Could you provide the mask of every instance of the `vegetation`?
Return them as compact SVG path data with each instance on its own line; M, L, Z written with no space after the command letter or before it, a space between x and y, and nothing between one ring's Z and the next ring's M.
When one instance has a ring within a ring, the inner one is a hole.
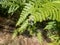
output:
M16 22L15 26L17 27L14 31L12 38L14 38L19 34L23 34L25 32L29 32L29 35L33 36L37 36L37 39L38 37L40 44L43 40L43 37L46 32L47 32L46 36L52 40L54 42L50 45L60 45L60 32L59 34L60 30L60 0L0 0L0 7L2 10L1 14L2 13L4 13L6 16L11 18L12 16L16 16L13 14L17 13L16 17L17 15L17 18L14 18L15 23ZM3 12L4 11L6 12Z

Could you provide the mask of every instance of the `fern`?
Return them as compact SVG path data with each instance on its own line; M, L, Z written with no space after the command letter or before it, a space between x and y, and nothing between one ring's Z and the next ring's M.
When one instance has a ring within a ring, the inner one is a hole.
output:
M40 5L36 0L37 3L31 2L25 6L25 7L22 12L18 21L16 25L18 25L22 23L27 17L29 14L32 15L32 16L34 19L33 18L34 22L40 21L38 22L42 22L44 20L49 20L47 19L53 20L60 21L60 17L59 14L60 10L59 7L60 9L59 5L60 3L56 2L58 3L54 3L57 1L48 2L44 4ZM31 3L31 4L30 5L30 3ZM36 5L37 5L37 6L36 7ZM58 5L58 6L57 7L57 5Z
M21 0L16 1L18 0L2 0L1 2L0 0L0 4L1 4L3 8L7 8L8 9L8 13L13 13L20 8L21 5L23 5L23 3L26 3Z
M13 34L13 39L19 33L22 34L25 30L29 28L29 26L34 26L34 24L36 24L37 22L40 22L40 23L47 20L53 20L58 22L60 22L60 0L1 0L0 3L2 5L3 8L8 8L8 13L14 13L17 9L21 9L22 8L22 12L20 10L21 13L19 19L18 19L16 26L20 26L19 28L15 29L14 34ZM37 34L38 39L40 35L39 32ZM33 29L29 30L30 33L31 33L31 31L33 31ZM52 26L52 24L49 25L49 27ZM32 27L32 28L34 28ZM47 27L48 28L48 27ZM52 27L51 27L52 28ZM49 28L50 29L50 28ZM35 32L34 32L35 33Z
M26 20L21 26L20 28L16 29L15 30L13 34L12 39L14 39L18 33L19 31L20 33L18 34L22 34L26 29L29 24L28 25L28 20ZM24 28L23 29L23 27L24 27Z
M50 19L50 20L56 20L56 21L60 21L60 15L59 15L60 9L59 9L60 8L59 6L60 5L60 3L58 3L57 1L47 2L47 3L41 5L39 3L29 2L33 4L27 5L25 7L23 10L22 13L21 12L20 19L18 20L17 25L18 25L23 22L23 20L25 20L26 18L29 14L33 16L34 20L37 22L38 21L42 22L44 20ZM55 3L55 2L57 2ZM35 5L35 4L37 4ZM32 5L30 6L30 5ZM30 9L28 10L28 9ZM28 13L26 14L26 13ZM36 5L37 5L37 6ZM32 6L32 7L31 6ZM30 8L31 7L31 8Z
M31 0L31 2L30 0L28 4L27 2L21 13L19 20L17 22L16 26L19 26L20 24L21 27L20 27L16 29L18 33L19 31L20 34L24 32L25 29L27 29L26 27L29 26L29 24L31 24L29 21L33 21L31 22L34 24L36 24L38 22L42 22L48 20L57 20L55 21L60 22L60 0L45 0L47 1L43 0ZM23 23L27 20L29 20L26 22L28 22L28 26L27 24ZM24 26L23 27L22 24L25 25L23 24L27 25L25 27L24 29ZM22 31L21 29L22 28Z
M16 26L22 23L26 18L33 10L32 8L34 7L30 4L26 4L25 8L23 10L17 23Z

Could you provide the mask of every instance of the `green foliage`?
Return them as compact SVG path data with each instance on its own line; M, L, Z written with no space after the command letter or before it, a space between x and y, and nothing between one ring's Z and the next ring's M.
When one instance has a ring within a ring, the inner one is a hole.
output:
M29 19L29 21L32 21L32 23L36 24L36 22L42 22L47 20L56 20L57 22L60 22L60 1L57 0L55 1L55 0L52 1L47 1L48 2L44 1L44 0L40 3L41 0L31 1L28 3L27 4L22 11L21 15L20 16L19 20L18 21L16 25L18 26L18 25L21 25L21 23L24 23L25 20ZM54 28L56 25L54 24L54 22L51 23L49 23L49 25L46 26L45 28L48 28L49 27L49 29L51 29ZM58 40L57 38L56 40ZM27 22L30 23L30 22ZM52 34L53 37L53 34ZM39 36L36 36L39 37ZM56 36L59 37L59 36ZM45 2L43 3L43 2ZM30 9L28 10L28 9ZM54 37L56 37L54 36ZM28 5L29 4L29 5ZM24 30L23 30L24 31ZM50 31L51 32L51 31ZM50 33L51 34L51 33ZM49 36L48 36L49 37ZM50 36L51 37L51 36ZM39 38L38 38L39 39ZM53 38L54 39L54 38Z
M52 30L56 29L56 22L54 21L50 21L52 22L48 22L48 23L44 29L47 30L45 29Z
M53 32L56 31L57 32L57 30L59 31L60 28L60 0L2 0L0 1L0 4L3 8L7 8L8 9L8 13L10 13L13 14L14 12L18 10L20 11L20 17L18 18L18 21L17 20L16 27L18 27L19 26L19 28L15 29L14 34L13 34L13 39L19 33L19 34L22 34L25 30L28 30L30 32L30 35L37 35L38 38L39 40L39 36L41 40L41 34L37 31L37 29L35 25L37 22L40 22L40 23L44 21L47 21L48 20L48 24L46 25L46 27L44 27L44 30L46 30L46 29L50 31L48 31L49 32L48 34L49 34L48 37L54 36L55 37L53 34L53 33L50 33L50 32ZM51 22L49 20L51 20ZM59 37L58 35L57 37ZM58 29L56 30L56 29ZM17 15L18 16L18 15ZM47 23L47 22L46 22ZM44 26L44 25L43 25ZM38 33L37 33L38 32Z
M38 41L39 41L41 45L42 45L43 40L41 32L39 31L37 34Z
M21 13L20 17L16 25L20 25L24 20L29 18L29 20L32 20L33 19L34 22L36 23L37 22L39 21L39 22L42 22L42 21L50 19L49 20L56 20L56 21L60 21L60 16L59 16L60 9L59 8L60 8L59 5L60 5L60 3L58 3L57 1L47 2L47 3L41 4L40 2L36 1L33 2L31 0L29 3L28 2L24 9L22 10L22 13ZM32 19L31 19L31 16L32 16ZM27 16L30 16L30 17ZM31 14L29 15L29 14ZM30 15L32 15L30 16Z
M60 30L60 27L59 29L60 26L60 22L52 21L53 22L48 22L48 26L47 24L45 28L44 27L45 31L47 29L48 32L47 35L53 42L49 45L60 45L60 35L59 37L60 33L59 34ZM59 25L58 27L57 25L58 25Z
M26 0L21 1L23 0L1 0L0 3L0 4L2 7L3 8L7 8L8 9L8 13L11 13L13 15L14 12L20 8L20 11L22 7L23 9L23 5L25 5Z
M0 3L1 4L3 8L8 8L9 7L8 13L12 13L18 9L19 7L19 5L15 3L11 2L7 0L2 0Z
M35 24L37 22L41 22L47 20L55 20L59 22L60 22L60 2L59 4L60 1L58 0L49 1L49 0L46 1L42 0L44 1L40 0L33 0L35 1L31 1L28 3L26 5L23 9L19 19L16 25L19 26L17 25L21 25L22 22L23 24L25 20L29 19L30 22L30 20L34 22L31 22ZM44 3L43 4L43 2L44 2ZM28 21L28 23L29 23L29 22Z

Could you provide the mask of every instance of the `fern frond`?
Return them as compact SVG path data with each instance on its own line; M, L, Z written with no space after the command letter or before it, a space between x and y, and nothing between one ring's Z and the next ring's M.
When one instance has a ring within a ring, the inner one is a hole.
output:
M21 27L17 29L18 31L19 33L20 31L20 34L24 32L29 24L27 19L21 26Z
M17 23L16 26L20 25L22 23L23 24L24 21L28 19L30 19L30 18L33 19L36 24L36 22L42 22L42 21L50 19L49 20L56 20L56 21L60 21L60 3L57 2L53 0L53 1L51 1L50 2L47 0L47 2L43 3L42 4L37 1L37 0L34 1L30 1L29 3L27 3L23 10L23 9L19 19ZM43 0L43 2L45 1ZM41 1L41 0L38 1ZM55 3L56 2L56 3ZM41 5L40 4L41 4ZM30 15L29 15L30 14ZM29 16L30 16L30 17ZM32 17L32 18L31 18Z
M36 1L38 3L33 2L29 2L35 5L28 4L27 7L26 5L22 12L18 21L16 25L18 25L22 23L27 17L29 14L34 15L32 16L36 19L33 19L37 22L38 21L42 22L43 20L47 20L47 19L59 21L60 19L59 13L60 11L59 6L56 6L60 4L60 3L54 3L57 1L48 2L44 4L40 5L41 4ZM37 6L36 7L36 5L37 5Z
M47 1L43 0L31 0L33 1L29 1L29 3L26 3L26 5L23 9L20 16L19 20L17 22L16 26L20 25L22 27L17 28L18 32L20 32L20 34L23 33L24 29L26 29L29 24L29 22L25 20L30 20L35 22L32 23L36 24L34 23L41 22L47 20L57 20L55 21L60 22L60 2L59 4L60 0L45 0ZM26 21L26 22L25 23L25 21Z
M47 20L48 19L53 20L60 21L60 8L59 10L60 7L59 8L60 5L59 5L60 3L54 3L50 2L50 3L43 4L42 7L37 8L37 9L38 10L31 14L37 19L34 20L42 22L43 20ZM59 6L57 6L58 4ZM40 17L39 18L39 16L40 16Z
M17 23L16 26L20 25L27 17L33 10L32 8L34 7L30 4L26 4L25 8L23 10Z
M20 6L16 4L12 4L14 5L11 5L8 11L8 13L12 13L16 11L19 7Z
M16 29L15 30L13 34L12 39L14 39L17 35L19 31L19 34L21 34L25 31L29 24L27 19L21 26L22 27L20 27Z
M10 1L11 0L2 0L0 3L1 4L3 8L8 8L8 13L14 13L19 7L19 5L15 3Z

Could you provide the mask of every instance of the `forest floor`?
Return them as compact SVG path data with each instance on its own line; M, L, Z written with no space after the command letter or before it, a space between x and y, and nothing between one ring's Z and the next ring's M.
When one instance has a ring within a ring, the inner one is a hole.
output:
M36 37L32 37L22 36L22 35L15 37L17 38L12 39L12 33L0 31L0 45L41 45L38 41ZM47 45L47 42L45 40L42 45Z
M1 18L0 16L0 45L47 45L47 44L46 40L43 40L43 42L41 44L39 43L37 38L35 37L29 37L25 35L20 35L13 39L12 38L12 33L13 29L15 29L14 25L15 25L13 21L9 19Z
M16 38L12 39L12 33L10 31L10 33L7 31L0 31L0 45L47 45L49 44L44 40L42 43L42 44L39 43L37 38L35 37L29 37L22 35L17 36Z

